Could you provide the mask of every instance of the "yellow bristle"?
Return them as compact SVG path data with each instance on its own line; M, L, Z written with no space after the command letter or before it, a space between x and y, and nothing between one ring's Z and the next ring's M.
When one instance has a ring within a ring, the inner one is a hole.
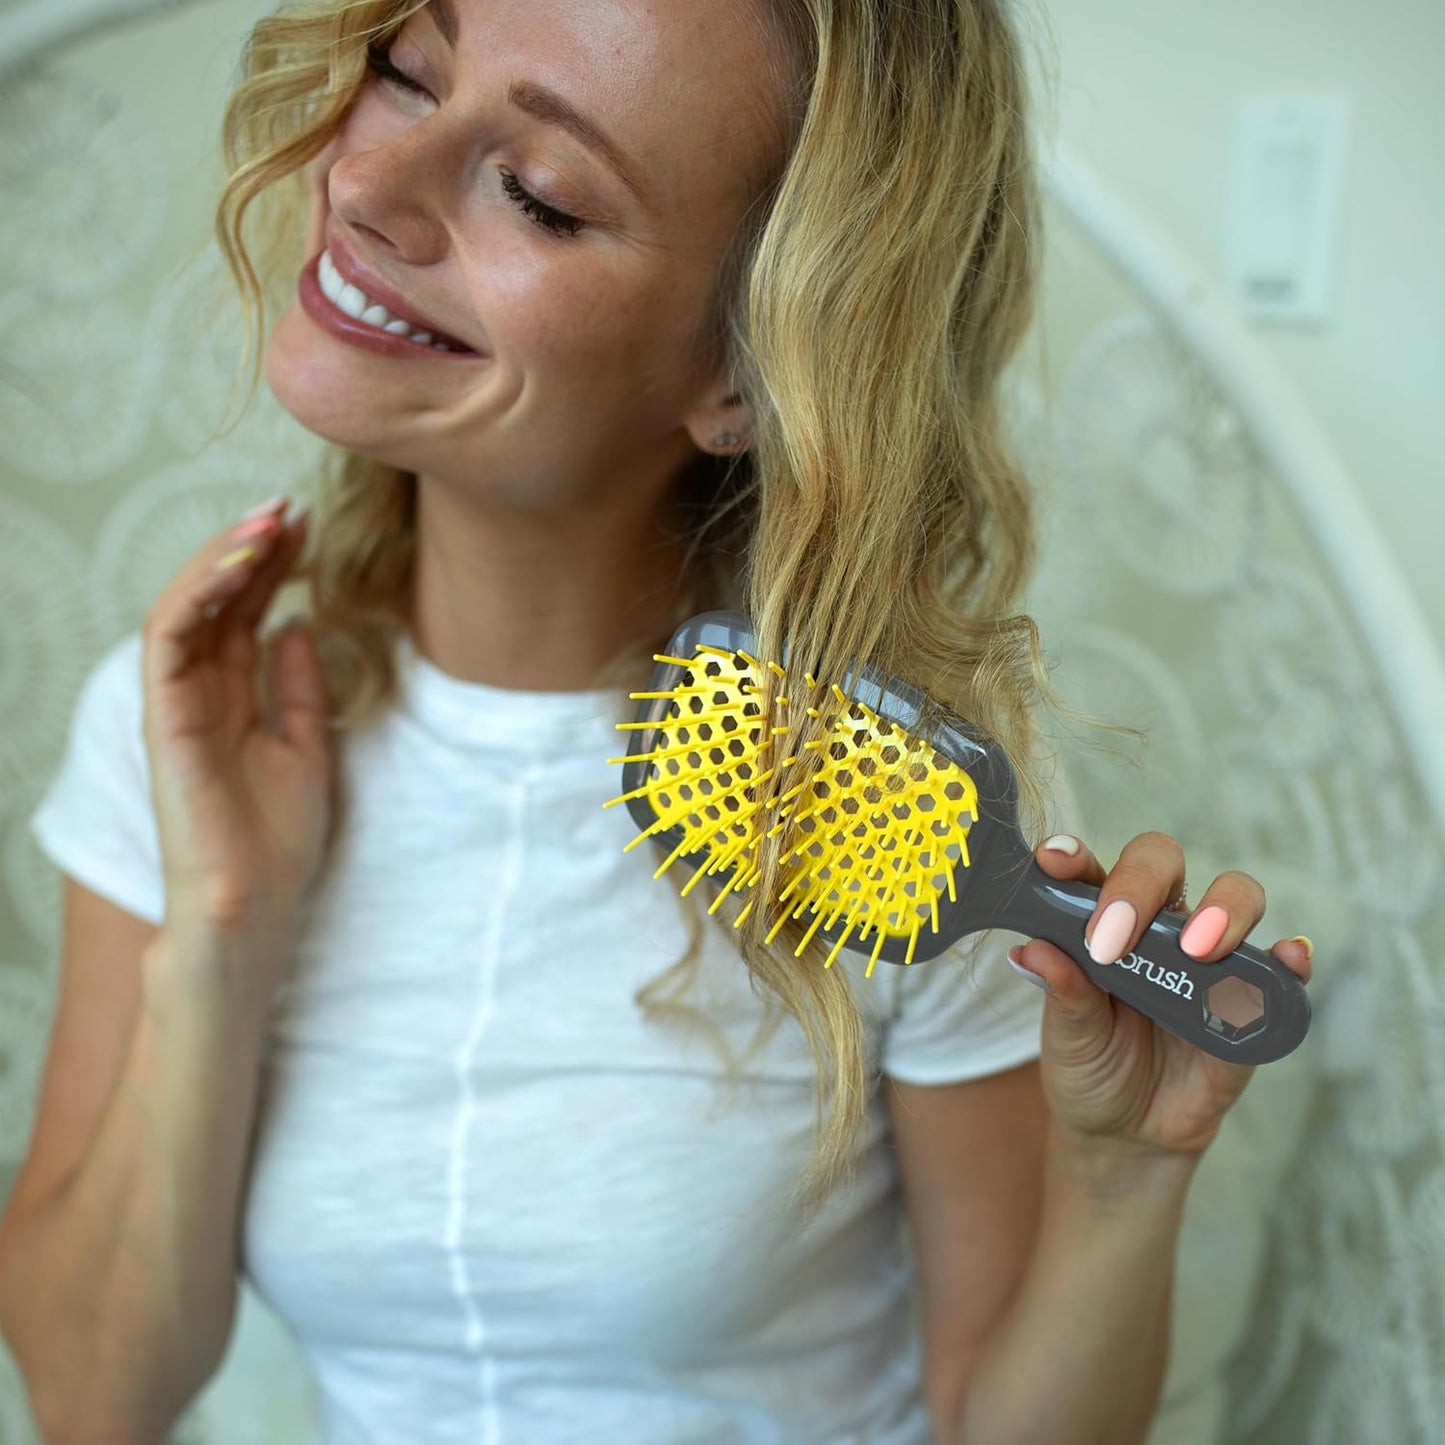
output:
M824 963L827 968L856 934L855 949L871 943L866 976L870 977L888 938L906 941L904 963L912 963L922 927L939 928L938 899L958 900L955 866L970 866L967 833L978 817L976 787L964 768L831 683L825 690L810 673L803 674L813 699L798 699L808 717L832 724L803 750L765 767L773 736L789 731L785 723L771 726L768 741L760 743L764 667L778 679L777 709L788 703L786 670L743 651L699 644L693 659L656 653L656 661L686 669L679 684L667 690L631 694L637 701L667 699L664 715L616 725L634 731L648 728L646 750L609 762L640 764L644 783L603 806L646 797L657 818L626 846L658 833L678 836L660 874L685 853L703 858L681 890L685 896L704 875L728 875L708 911L713 914L727 895L742 897L762 878L758 858L762 838L784 834L775 902L780 911L766 936L770 943L789 921L813 913L794 952L799 957L818 932L845 920ZM809 775L781 794L770 790L775 772L797 764L806 757ZM735 929L750 915L754 899L748 896L733 921Z
M839 936L825 962L824 967L830 967L845 944L855 925L856 920L850 917L847 927Z
M814 919L794 951L794 956L799 958L814 934L822 924L824 915L820 909L815 911Z
M705 873L712 871L710 865L712 860L706 857L701 865L700 864L691 877L681 890L681 895L686 896Z
M685 837L673 850L653 874L654 879L660 878L663 874L680 855L691 850L688 841Z
M801 910L792 910L784 909L778 916L773 925L765 936L764 942L771 943L786 923L790 917L796 917Z
M865 978L871 978L882 949L886 936L881 924L876 928L876 936L874 948L870 956L867 968L865 972Z

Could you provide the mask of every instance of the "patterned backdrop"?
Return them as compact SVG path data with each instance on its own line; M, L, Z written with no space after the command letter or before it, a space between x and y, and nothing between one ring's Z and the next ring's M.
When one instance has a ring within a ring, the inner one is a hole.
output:
M1271 465L1220 386L1054 209L1040 322L1010 381L1015 433L1041 491L1045 559L1031 599L1061 691L1074 705L1146 728L1151 741L1139 756L1060 739L1095 849L1108 861L1135 832L1160 828L1185 842L1195 899L1218 870L1242 866L1264 882L1270 907L1252 942L1305 932L1317 942L1313 1034L1296 1055L1259 1071L1197 1175L1181 1242L1172 1363L1153 1445L1362 1445L1445 1440L1445 1172L1441 1152L1445 1059L1441 1049L1442 836L1402 751L1391 700ZM25 1151L56 986L60 881L24 826L60 756L78 688L103 649L139 624L150 600L199 542L265 496L304 487L323 450L264 390L236 431L211 442L241 360L241 318L208 231L219 173L218 122L243 29L266 5L224 0L83 39L0 85L0 618L0 1191ZM311 1411L309 1383L285 1329L247 1287L227 1362L178 1425L174 1440L219 1445L303 1441ZM21 1381L0 1349L0 1445L34 1441Z

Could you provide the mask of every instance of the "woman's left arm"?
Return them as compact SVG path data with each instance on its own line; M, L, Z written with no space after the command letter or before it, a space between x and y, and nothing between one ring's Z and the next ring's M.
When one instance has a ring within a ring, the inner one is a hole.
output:
M1143 1445L1156 1410L1167 1366L1175 1254L1187 1193L1198 1162L1253 1070L1216 1059L1177 1038L1097 987L1065 953L1042 940L1031 940L1012 955L1047 985L1039 1065L968 1083L934 1088L890 1082L889 1101L922 1292L925 1381L935 1436L942 1445ZM1035 857L1051 876L1095 882L1102 891L1086 932L1104 963L1129 952L1167 900L1182 896L1185 858L1170 836L1146 832L1129 843L1108 875L1084 845L1073 855L1040 849ZM1186 950L1206 963L1228 957L1264 914L1265 894L1253 877L1231 871L1216 877L1192 915L1216 909ZM1311 970L1308 944L1289 938L1270 950L1307 983ZM1092 930L1112 902L1127 901L1134 921L1105 941Z

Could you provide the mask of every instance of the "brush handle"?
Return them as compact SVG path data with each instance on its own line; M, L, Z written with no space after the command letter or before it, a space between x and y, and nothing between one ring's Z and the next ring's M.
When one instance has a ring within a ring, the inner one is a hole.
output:
M1218 962L1202 963L1181 950L1178 939L1190 915L1164 910L1157 914L1133 949L1111 965L1096 964L1085 945L1084 928L1097 906L1099 886L1051 878L1030 856L1025 873L989 926L1045 939L1073 958L1097 985L1164 1028L1206 1052L1230 1062L1253 1065L1274 1061L1292 1052L1305 1037L1311 1018L1310 1002L1301 979L1271 955L1245 943Z

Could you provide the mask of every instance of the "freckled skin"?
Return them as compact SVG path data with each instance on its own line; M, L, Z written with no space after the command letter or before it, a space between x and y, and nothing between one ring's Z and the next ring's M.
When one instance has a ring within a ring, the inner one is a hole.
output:
M660 534L670 482L718 433L749 431L729 379L700 348L725 249L756 188L782 164L778 104L762 53L773 46L759 0L694 0L672 7L622 0L454 0L461 35L454 53L426 12L410 18L392 43L390 60L427 95L370 77L340 131L312 164L306 258L337 233L402 296L488 359L378 357L327 334L292 300L269 333L263 365L269 388L305 427L345 447L417 473L419 480L417 634L428 654L457 675L517 687L586 687L589 668L664 608L660 595L643 605L638 581L665 571ZM507 86L523 78L554 89L596 120L629 157L652 206L642 205L602 159L557 127L541 124L507 102ZM547 232L504 190L500 168L544 204L584 222L575 236Z
M653 491L728 422L717 417L721 380L694 344L714 295L718 264L758 177L777 164L776 103L756 61L763 34L753 0L690 0L686 6L522 0L461 0L455 56L427 15L412 16L392 46L392 60L437 100L372 80L336 138L313 164L307 257L334 228L403 296L488 357L485 364L376 357L327 336L294 304L279 318L266 349L266 382L302 424L337 443L461 488L489 487L532 508L627 486ZM606 164L558 128L537 123L506 102L506 87L518 77L548 85L596 119L631 159L656 209L645 211ZM546 234L500 188L499 164L542 200L587 222L575 237Z

